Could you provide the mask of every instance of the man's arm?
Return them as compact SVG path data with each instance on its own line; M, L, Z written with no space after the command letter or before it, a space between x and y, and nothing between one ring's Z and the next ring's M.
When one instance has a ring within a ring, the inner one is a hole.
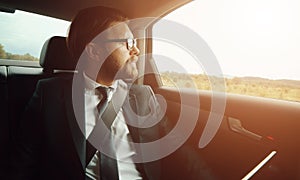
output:
M20 121L18 125L13 144L13 150L11 156L11 175L12 179L29 179L31 180L38 179L39 173L40 158L42 143L43 132L41 128L42 128L42 120L41 115L42 111L42 92L41 83L38 83L37 87L24 112Z

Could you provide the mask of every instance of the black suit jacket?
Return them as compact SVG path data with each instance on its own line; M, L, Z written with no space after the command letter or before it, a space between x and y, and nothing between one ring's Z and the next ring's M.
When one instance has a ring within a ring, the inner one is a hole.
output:
M76 121L79 119L84 119L84 92L82 76L78 75L78 81L72 85L72 77L59 77L41 80L37 85L36 91L31 99L20 123L20 129L18 133L16 145L16 150L13 154L12 173L14 179L64 179L81 180L85 179L85 155L86 141L80 129L80 127L84 121ZM138 86L134 85L129 92L129 101L132 108L135 109L137 114L144 115L150 112L149 101L153 96L151 88L147 86ZM132 138L135 142L147 142L159 139L162 129L162 122L148 129L140 129L129 127ZM161 175L160 161L153 161L155 162L136 164L144 179L160 179ZM78 102L74 103L71 96L75 97Z

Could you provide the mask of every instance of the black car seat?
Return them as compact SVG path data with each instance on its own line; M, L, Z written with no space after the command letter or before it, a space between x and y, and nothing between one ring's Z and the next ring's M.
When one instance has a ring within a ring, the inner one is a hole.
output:
M8 145L12 151L11 157L13 156L15 139L18 129L18 125L20 121L22 114L25 109L27 104L32 96L35 90L38 81L43 79L56 76L69 75L73 75L74 69L76 67L76 63L74 63L70 57L66 44L66 37L54 36L47 40L44 44L41 52L40 59L40 63L41 67L31 67L9 66L7 68L7 80L3 74L0 66L0 86L2 81L7 81L7 92L6 89L1 87L0 93L4 91L3 93L7 93L8 119L9 123L7 130L9 133L9 137L10 145ZM9 157L8 153L5 157ZM13 168L12 171L13 174Z
M8 112L8 106L7 85L7 70L6 66L0 66L0 117L0 145L0 179L4 179L5 178L5 174L7 171L8 166L7 165L9 158L8 153L9 155L10 133L9 127Z

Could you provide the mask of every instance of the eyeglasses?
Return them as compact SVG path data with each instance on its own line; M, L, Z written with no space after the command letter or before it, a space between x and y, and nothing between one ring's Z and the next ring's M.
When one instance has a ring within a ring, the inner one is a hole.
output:
M137 47L137 39L133 38L130 38L126 39L111 39L104 41L107 42L126 42L126 46L129 51L130 51L135 47Z

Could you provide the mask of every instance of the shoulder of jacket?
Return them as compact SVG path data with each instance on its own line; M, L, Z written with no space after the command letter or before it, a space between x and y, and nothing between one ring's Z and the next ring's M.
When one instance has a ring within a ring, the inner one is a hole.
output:
M73 83L72 82L73 78L69 77L49 77L51 78L47 78L39 80L38 83L39 86L43 86L43 87L45 86L50 87L54 86L58 87L64 85Z

